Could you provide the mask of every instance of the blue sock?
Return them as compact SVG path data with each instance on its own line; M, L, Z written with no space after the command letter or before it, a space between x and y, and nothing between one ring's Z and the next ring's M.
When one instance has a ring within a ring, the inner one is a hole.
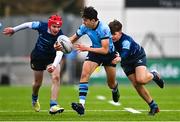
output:
M154 101L153 99L149 104L149 107L152 108L157 107L157 105Z
M79 102L84 106L86 98L86 97L88 90L88 82L83 82L85 83L80 83L79 86Z
M32 100L33 102L37 102L38 96L39 95L33 95L32 93Z
M50 107L55 106L53 105L57 105L57 104L56 100L50 100Z

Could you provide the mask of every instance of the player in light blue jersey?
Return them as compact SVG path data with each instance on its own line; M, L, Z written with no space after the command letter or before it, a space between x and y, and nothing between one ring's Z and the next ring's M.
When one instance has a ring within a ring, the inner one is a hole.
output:
M51 72L52 82L51 92L50 107L49 114L54 114L63 112L64 108L62 108L58 105L57 101L60 83L60 68L59 61L61 60L63 53L60 51L56 51L53 46L55 42L56 42L59 35L63 35L63 33L61 29L62 23L62 19L60 16L56 15L52 15L48 20L48 22L35 21L31 22L27 22L19 25L15 27L8 27L4 29L3 33L10 36L14 34L15 32L28 28L38 31L39 35L35 46L31 53L31 62L30 60L31 67L34 72L34 79L32 89L32 104L35 111L38 112L40 111L39 97L38 96L39 90L42 84L44 69L45 71L47 67L49 72ZM52 64L52 65L49 64L53 63Z
M158 106L155 102L150 95L148 91L144 86L144 85L148 83L152 80L154 80L157 85L161 88L165 87L164 86L164 82L160 77L160 76L157 71L154 71L150 72L147 70L146 63L146 55L144 49L138 44L129 36L123 33L122 30L122 25L119 21L115 20L111 22L110 21L109 26L111 30L112 36L114 43L116 51L119 52L120 56L120 57L115 58L113 62L114 62L116 65L118 61L121 61L121 65L124 71L128 78L132 83L138 93L146 102L149 105L150 109L149 115L154 115L159 112L159 110Z
M105 24L97 18L97 11L92 7L85 7L82 13L83 23L74 35L70 37L70 39L73 43L79 39L82 36L86 34L88 35L92 42L92 46L90 47L84 46L86 45L78 44L76 46L77 50L82 51L88 51L88 54L83 64L81 76L79 86L79 103L72 103L72 107L78 114L83 115L85 112L85 103L86 97L88 90L88 82L91 75L95 70L100 65L104 66L107 76L107 82L110 89L112 89L112 94L114 102L118 102L119 98L118 84L116 81L116 65L112 64L112 60L116 57L115 49L113 43L110 30L107 24ZM58 44L54 46L56 50L61 50L62 46Z

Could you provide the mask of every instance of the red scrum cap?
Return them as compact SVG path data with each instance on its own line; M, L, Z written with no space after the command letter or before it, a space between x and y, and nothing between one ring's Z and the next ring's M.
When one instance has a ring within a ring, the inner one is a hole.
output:
M51 28L49 27L53 24L59 25L61 27L63 22L61 16L55 15L51 15L48 20L48 27Z

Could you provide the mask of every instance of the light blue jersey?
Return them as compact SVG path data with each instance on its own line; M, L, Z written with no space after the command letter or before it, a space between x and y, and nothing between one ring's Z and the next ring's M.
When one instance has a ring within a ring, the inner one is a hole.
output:
M91 40L92 42L92 47L95 48L100 48L102 47L101 42L104 39L109 39L109 53L114 52L115 49L113 43L111 36L112 37L109 27L107 27L109 26L105 24L100 21L99 20L97 27L94 29L89 28L87 27L83 24L80 26L76 33L77 36L81 37L83 35L87 34Z

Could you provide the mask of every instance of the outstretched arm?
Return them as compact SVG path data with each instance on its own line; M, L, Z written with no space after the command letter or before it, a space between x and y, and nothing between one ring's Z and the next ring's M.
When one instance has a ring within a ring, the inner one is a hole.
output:
M8 35L6 36L11 36L12 35L16 32L20 30L22 30L28 28L32 28L32 22L28 22L24 23L14 27L8 27L3 30L3 34Z

